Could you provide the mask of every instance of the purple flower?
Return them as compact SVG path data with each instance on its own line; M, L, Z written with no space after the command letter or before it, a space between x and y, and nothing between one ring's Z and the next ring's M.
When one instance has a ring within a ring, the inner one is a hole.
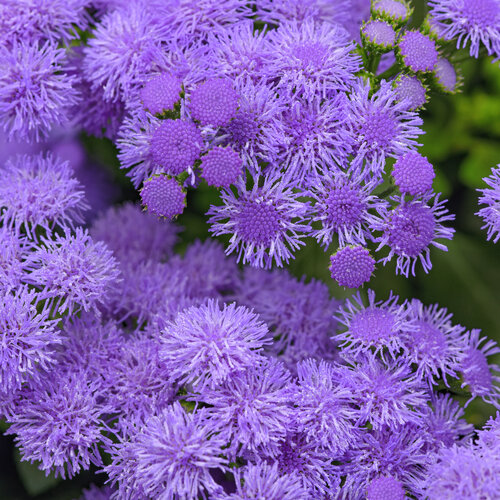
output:
M77 500L110 500L114 491L108 486L99 487L92 483L90 486L82 491L82 496Z
M395 23L399 25L405 23L408 19L412 11L406 0L376 0L373 4L372 9L375 16L382 18Z
M362 39L370 48L385 52L391 50L396 40L396 33L393 27L387 22L380 20L371 20L363 25L361 32Z
M331 273L331 277L341 286L352 288L358 288L370 280L375 268L375 262L368 249L360 246L348 246L340 249L330 257L330 265L329 269Z
M478 57L480 42L484 45L489 55L500 54L500 3L496 0L429 0L430 13L437 26L442 37L448 40L457 37L457 48L465 47L470 42L470 56Z
M31 249L31 245L26 238L19 236L14 233L5 225L0 228L0 291L16 288L20 283L23 276L26 271L25 266L25 259L27 252Z
M432 183L435 176L434 170L432 165L426 158L415 151L411 151L398 158L393 167L392 175L394 179L395 183L402 193L414 196L423 195L432 190Z
M436 240L441 239L452 240L455 229L444 226L443 222L454 220L455 216L444 207L445 200L439 201L439 194L433 197L430 195L421 200L405 201L404 197L393 199L401 203L391 210L387 210L383 216L383 222L377 222L372 225L373 229L383 231L383 234L374 240L379 243L377 250L381 249L385 246L389 247L389 254L380 261L385 265L396 255L396 272L408 277L409 274L415 275L415 268L419 259L425 272L428 273L432 267L430 259L430 251L431 245L447 252L447 247Z
M406 101L407 108L411 111L417 110L423 107L427 101L427 89L426 87L417 76L402 75L395 80L395 91L399 101Z
M140 192L143 206L151 213L159 217L164 217L168 219L173 219L182 213L186 204L186 194L184 189L176 179L165 175L153 175L150 179L146 180Z
M27 267L30 273L22 280L39 290L40 298L47 299L57 312L61 314L66 311L70 314L80 309L87 311L96 309L99 303L104 302L118 279L119 273L112 252L101 242L94 243L86 231L78 228L73 236L66 230L63 236L56 234L53 240L42 238L40 246L28 256Z
M97 382L86 380L84 373L78 371L62 374L56 371L33 382L30 386L23 389L15 407L8 417L10 426L6 433L15 435L15 440L20 449L22 461L39 462L39 468L47 473L53 471L58 476L71 478L82 470L88 470L91 464L101 466L102 462L98 447L99 443L109 443L109 439L102 433L107 429L103 421L108 408L100 402L103 398Z
M283 364L272 358L261 365L234 374L219 386L215 388L203 388L200 393L192 395L190 399L208 404L211 408L211 415L223 429L222 433L231 444L227 450L231 457L244 454L248 450L258 454L263 453L268 456L275 454L279 442L285 438L289 426L292 420L292 411L290 393L290 374Z
M3 129L8 135L10 140L15 139L23 141L39 141L46 138L52 128L56 126L65 125L69 122L71 108L78 102L78 95L75 89L76 77L65 74L64 69L66 61L65 50L50 42L42 44L15 40L12 45L0 44L0 118L3 124Z
M382 81L379 90L371 94L370 84L360 79L355 85L353 92L350 96L350 106L349 111L351 127L354 134L356 144L354 150L355 157L354 165L365 160L366 164L365 170L381 174L387 157L397 157L419 145L415 139L424 132L419 128L423 123L416 113L408 111L405 101L399 101L398 95L389 82Z
M372 480L367 487L366 500L381 500L385 499L398 500L404 500L406 497L405 491L400 481L392 476L379 476Z
M421 73L433 71L438 59L438 52L436 46L436 42L429 37L418 31L408 30L401 37L398 42L398 47L397 52L403 63L408 69L414 73Z
M211 227L209 231L215 235L231 234L227 254L238 251L238 261L258 267L270 268L274 261L279 268L293 257L293 252L305 244L302 240L310 229L305 218L308 213L308 205L299 199L300 193L294 191L295 183L275 176L263 177L262 186L258 174L253 176L253 187L249 189L245 180L241 177L236 184L237 195L231 190L221 190L222 206L211 206L207 213Z
M336 91L349 89L350 85L354 80L354 75L360 68L360 59L353 51L353 43L349 41L348 33L338 25L318 22L308 18L302 22L292 21L281 24L276 31L271 32L269 39L273 49L271 58L265 68L269 79L278 79L278 88L282 89L290 95L296 93L303 95L307 99L329 95Z
M202 171L202 175L209 185L218 187L229 188L231 184L234 184L243 172L243 164L239 154L230 148L216 147L208 152L202 159L200 167Z
M500 163L497 167L493 168L489 177L483 178L483 181L490 187L478 190L481 194L479 201L479 205L486 205L475 214L482 218L485 223L482 228L487 230L487 238L488 240L492 239L495 244L500 240Z
M112 483L116 484L118 498L154 498L195 500L219 489L210 473L210 469L226 470L227 460L222 456L225 439L215 432L214 425L209 418L205 409L188 413L177 402L146 420L143 425L131 439L115 445L112 449L112 463L105 468Z
M434 72L435 78L437 82L438 87L444 92L449 93L455 93L457 90L459 82L459 78L454 66L449 60L443 57L438 57L437 63L434 68Z
M161 334L162 349L161 358L166 364L172 380L178 380L182 383L191 383L201 387L208 386L213 387L225 381L234 373L259 365L263 359L261 352L264 345L270 343L267 326L259 320L256 315L244 307L237 307L234 303L220 307L217 301L209 300L206 305L188 308L178 314L174 321L169 322Z
M148 80L142 89L140 95L144 108L153 114L161 114L167 111L172 111L181 98L182 84L178 77L169 73L161 73Z
M36 155L30 155L16 156L8 160L4 167L0 169L0 205L3 209L3 218L6 223L15 228L16 232L25 231L30 238L36 238L36 227L40 226L48 231L57 226L73 228L75 222L81 225L84 221L83 212L89 208L85 200L83 188L79 181L75 178L74 173L68 162L48 154L41 153Z

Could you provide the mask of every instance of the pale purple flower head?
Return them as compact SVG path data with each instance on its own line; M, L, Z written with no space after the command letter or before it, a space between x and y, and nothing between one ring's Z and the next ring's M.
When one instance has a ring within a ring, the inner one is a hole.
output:
M347 246L340 249L330 257L330 264L329 269L331 273L331 277L341 286L351 288L358 288L370 280L375 268L375 260L371 255L368 249L361 246Z
M392 175L396 185L402 193L409 194L413 196L423 195L432 190L432 183L435 176L434 170L432 164L422 155L415 151L411 151L398 158L393 167Z
M36 238L36 227L40 226L48 231L57 226L68 228L84 222L83 213L89 208L86 202L82 186L76 178L74 173L68 162L49 154L40 153L36 155L20 155L10 158L0 172L0 207L4 221L15 228L17 232L24 231L32 238Z
M215 386L225 381L234 373L259 365L263 358L261 352L264 345L270 343L267 326L259 320L257 315L244 307L238 307L234 304L220 306L218 301L210 300L206 304L198 307L190 307L179 313L173 321L169 322L161 334L162 349L160 356L167 366L171 379L194 384L200 386Z
M166 175L159 174L153 176L145 181L140 193L143 206L151 213L159 217L163 217L167 219L173 219L182 213L186 204L186 194L182 186L177 180Z
M386 476L382 475L373 479L368 485L366 495L366 500L403 500L406 498L406 494L401 482L393 476Z
M378 251L385 246L389 246L389 254L380 261L385 265L396 255L396 272L407 277L410 273L415 276L416 262L420 261L425 272L428 273L432 267L430 256L430 247L434 246L446 252L448 248L437 240L443 239L452 240L455 230L443 225L443 222L454 220L455 216L444 207L445 200L439 201L439 195L434 196L430 195L421 200L405 201L404 196L395 200L401 203L391 210L387 210L383 216L383 221L374 223L372 228L384 232L374 240L379 243Z
M172 111L181 98L182 87L182 83L178 77L169 73L161 73L148 80L142 89L140 95L144 108L153 114L161 114L167 111Z
M405 75L401 75L395 82L395 91L399 101L405 101L408 109L414 111L422 108L427 101L427 89L417 76Z
M31 43L15 40L12 45L0 44L0 118L3 129L8 135L10 140L15 139L23 141L39 141L47 137L53 127L65 125L69 122L71 109L78 101L78 94L75 89L76 77L65 73L66 54L65 50L50 42L40 43Z
M442 37L448 40L457 38L457 48L465 47L470 42L470 56L478 57L480 44L484 45L489 55L500 55L500 2L496 0L429 0L430 13L437 26Z
M412 11L406 0L375 0L372 4L372 11L375 16L391 21L399 25L405 23L408 19Z
M300 193L295 191L296 183L276 176L264 177L261 185L259 174L253 176L253 186L249 189L245 180L241 176L236 185L237 194L228 189L221 192L222 205L216 206L212 205L207 213L209 216L210 232L215 235L230 234L231 238L226 253L238 252L238 261L258 267L270 268L274 262L279 268L293 257L293 252L305 244L303 240L310 229L306 219L309 209L308 204L299 200Z
M459 82L459 78L456 70L453 64L447 59L443 57L439 57L436 64L434 68L434 72L435 78L437 82L438 87L443 91L447 93L452 93L456 92Z
M391 24L382 20L370 20L369 22L363 25L361 32L362 37L369 46L376 50L383 51L389 51L393 47L396 40L396 32Z
M5 225L0 228L0 291L12 289L19 285L25 272L25 258L32 245L23 237L17 235Z
M205 155L202 158L200 167L202 172L202 177L207 181L208 185L219 187L228 188L237 181L237 180L243 173L243 163L238 153L229 147L224 148L219 146L212 149Z
M398 42L398 55L402 60L404 65L411 71L415 73L423 73L432 71L437 63L438 57L438 51L436 47L436 42L419 31L407 30L401 37Z
M489 177L483 178L483 181L490 187L478 190L481 194L479 201L479 205L485 205L475 214L482 218L484 222L482 229L487 229L487 239L497 243L500 238L500 163L497 167L493 168Z

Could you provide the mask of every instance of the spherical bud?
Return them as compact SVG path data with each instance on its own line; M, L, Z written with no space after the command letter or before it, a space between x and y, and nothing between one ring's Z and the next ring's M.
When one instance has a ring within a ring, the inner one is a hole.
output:
M394 165L392 175L396 184L402 193L406 193L415 196L424 194L432 189L432 183L435 176L434 170L432 164L424 157L417 152L411 152L407 153L399 158Z
M145 84L141 91L141 98L145 109L149 111L153 114L160 114L166 111L173 110L176 103L179 102L182 89L182 82L176 77L167 73L163 73L154 77Z
M429 72L433 70L438 58L438 53L435 41L418 31L409 30L400 39L398 44L399 50L399 55L402 60L403 64L413 72Z
M193 119L199 121L202 126L211 125L219 127L228 125L231 119L235 116L238 106L238 96L229 80L220 78L214 78L206 81L195 88L192 92L189 107Z
M156 175L146 181L141 191L142 204L152 213L160 217L172 219L183 212L186 202L186 195L181 186L176 179L163 175Z
M209 185L213 186L226 188L235 183L238 178L242 173L242 161L238 153L230 148L219 147L215 147L206 154L202 159L201 165L202 175Z
M371 20L364 24L361 30L361 35L365 44L371 48L382 52L389 51L394 45L396 37L396 33L393 27L387 22L380 20Z
M159 126L153 134L150 145L150 154L155 163L165 168L166 173L176 175L193 166L194 163L199 157L203 143L201 134L199 130L193 122L178 120L165 120Z
M357 288L369 281L375 268L375 261L368 250L360 246L348 246L338 250L330 259L330 265L331 277L338 282L339 285L350 288Z
M392 476L388 476L386 477L379 477L371 481L368 487L366 499L369 500L405 500L405 491L400 481Z
M408 20L411 13L411 9L407 3L402 0L375 0L372 4L372 13L374 17L381 18L399 25L403 24Z
M395 89L399 100L402 101L406 100L408 105L408 109L412 111L419 109L427 102L427 89L417 76L403 75L395 81Z
M439 57L436 64L434 68L434 72L436 83L440 90L447 93L452 93L456 92L458 85L458 80L457 73L453 65L450 61L443 57Z

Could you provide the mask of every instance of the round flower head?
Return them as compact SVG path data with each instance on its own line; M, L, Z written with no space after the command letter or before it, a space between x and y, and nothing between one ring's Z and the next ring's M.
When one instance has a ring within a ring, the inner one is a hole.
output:
M457 48L464 47L470 42L470 55L478 58L480 42L485 46L489 55L500 54L500 2L496 0L429 0L430 12L443 38L448 39L457 38Z
M159 217L164 217L168 219L172 219L181 214L186 204L186 194L182 187L175 178L171 178L165 175L155 175L146 181L141 191L141 197L143 206L153 214Z
M72 478L82 470L88 470L91 464L103 466L98 448L99 444L109 444L109 439L103 435L105 428L103 420L109 408L101 403L105 399L96 381L87 381L83 372L58 373L53 370L50 374L46 374L42 379L32 382L29 388L22 389L15 407L8 417L10 426L6 433L15 435L15 440L21 452L21 459L33 463L38 461L38 467L47 473L54 472L56 476Z
M295 184L291 181L287 182L279 177L264 177L262 187L257 174L253 179L253 186L249 191L244 180L241 176L236 185L237 195L231 190L223 190L221 194L223 206L211 206L207 214L211 216L209 220L211 227L209 231L215 235L232 234L226 253L238 252L238 260L259 267L270 268L274 262L280 267L293 257L293 251L304 245L303 239L309 231L305 218L308 213L308 205L298 200L300 193L294 192Z
M226 470L227 460L222 456L225 439L218 434L205 409L200 411L186 412L179 402L174 404L146 420L132 437L130 441L124 441L113 446L111 450L112 463L104 468L113 483L117 483L117 493L120 498L154 498L195 500L199 498L207 498L207 493L212 493L219 488L209 471L215 469Z
M364 305L359 293L347 300L344 306L339 309L337 318L347 329L343 332L337 334L331 338L340 343L341 353L347 356L354 357L367 352L380 353L384 356L385 350L393 358L403 349L402 333L407 331L412 332L412 325L407 319L407 314L402 306L397 303L398 297L391 295L386 302L375 302L375 294L372 290L368 290L368 306Z
M432 164L424 157L417 152L411 151L398 158L393 167L392 175L396 185L402 193L414 196L423 195L432 190L432 183L435 176L434 170Z
M405 0L377 0L372 3L372 12L374 16L379 17L388 21L393 22L399 25L404 23L408 20L411 13L411 9Z
M405 75L401 75L395 82L395 92L399 101L405 101L408 110L413 111L422 108L427 101L427 89L417 76Z
M15 227L17 231L24 230L30 238L36 238L35 227L40 226L47 230L51 229L55 226L68 227L73 227L75 223L83 224L83 212L88 209L83 190L68 162L48 154L41 153L36 155L30 155L16 156L8 160L4 167L0 169L0 209L3 209L3 219L10 225Z
M347 246L340 249L330 257L330 265L329 269L331 273L331 277L341 286L352 288L358 288L370 280L375 268L375 262L368 249L360 246Z
M372 480L369 484L367 489L366 500L404 500L406 497L405 491L400 481L392 476L381 476Z
M399 101L398 96L390 83L383 80L379 89L370 96L371 92L370 84L359 79L350 97L350 121L356 143L354 151L355 156L354 165L364 159L367 163L365 170L369 169L377 174L381 174L387 156L397 157L419 145L415 139L424 132L419 128L423 123L416 113L408 111L406 103Z
M448 93L452 93L456 92L458 85L458 78L457 73L452 63L448 59L441 57L439 57L435 66L434 69L435 78L438 86L441 90Z
M167 111L172 111L176 103L180 101L182 89L182 83L177 77L169 73L162 73L155 76L145 84L140 93L144 108L153 114L161 114Z
M445 200L439 202L439 194L432 198L428 197L424 200L405 201L403 197L397 200L401 203L393 209L386 212L381 223L377 222L373 225L373 229L383 231L383 234L374 240L379 243L378 251L385 246L389 246L389 254L380 261L385 265L396 255L396 272L407 277L410 273L415 276L415 268L418 261L422 263L424 271L428 273L432 267L430 259L430 249L431 245L444 251L448 251L445 245L435 240L440 239L446 239L451 240L455 231L451 228L443 226L443 222L454 220L454 215L450 214L444 206Z
M398 42L398 53L405 66L413 72L429 72L433 70L438 60L438 53L435 41L418 31L408 30L401 37Z
M487 357L500 353L500 349L494 341L485 337L479 338L480 330L472 330L467 335L467 344L464 355L456 366L456 370L460 372L463 378L462 387L470 392L471 396L467 404L475 397L480 397L488 403L493 405L500 410L500 366L495 364L488 365Z
M178 379L183 383L191 383L201 386L215 386L227 379L233 373L258 365L262 360L261 350L264 345L270 342L266 325L258 320L257 316L244 307L236 307L234 303L230 305L224 305L222 310L217 301L209 300L206 305L186 309L177 315L174 321L168 323L161 335L162 347L161 357L166 363L172 379Z
M344 173L335 173L324 177L312 185L309 191L310 195L316 203L313 208L312 220L321 223L322 227L318 229L312 229L311 233L325 249L330 245L335 235L337 235L340 247L350 244L355 245L364 245L367 240L372 239L369 229L369 225L375 222L378 218L371 212L383 209L387 203L371 194L381 181L374 179L364 182L362 176L354 176L350 177Z
M181 120L163 120L153 133L150 144L150 155L154 162L165 170L165 173L177 175L186 170L190 170L193 166L195 161L199 158L203 144L201 132L193 122Z
M385 52L390 50L394 45L396 38L396 33L391 24L381 20L371 20L362 26L361 35L366 44L373 49Z
M500 163L497 167L493 168L489 177L483 178L483 181L490 187L478 190L481 194L479 201L479 205L486 205L475 214L482 218L485 224L481 228L487 230L487 239L497 243L500 238Z
M219 187L228 188L237 181L243 172L243 165L240 156L232 148L215 147L208 152L202 159L200 167L202 171L202 177L207 181L208 185Z
M69 314L81 308L85 310L96 309L98 303L104 302L111 289L115 284L119 274L112 252L101 242L94 243L86 231L78 228L73 236L67 231L62 235L55 235L53 239L42 238L42 244L27 258L27 267L30 272L23 280L38 289L40 297L48 300L61 315L67 310Z
M108 486L99 487L92 483L89 487L82 490L82 496L77 500L111 500L114 490Z
M456 377L456 365L460 360L463 354L464 344L462 336L465 329L459 325L453 325L451 321L452 315L447 313L447 309L441 308L436 304L426 307L417 299L413 299L406 306L409 319L414 324L414 329L403 337L407 351L405 355L410 363L415 363L417 375L431 386L439 382L443 378L446 383L446 376Z
M39 141L47 137L52 128L68 124L72 107L78 103L78 95L75 89L76 77L64 73L66 52L54 43L48 42L42 44L15 40L12 45L0 44L0 117L3 128L10 140L14 139L22 141Z
M231 80L219 78L212 78L199 85L192 91L188 105L191 115L194 120L199 121L202 126L209 125L220 127L228 125L231 120L235 115L238 107L238 95L234 89Z
M360 58L353 53L353 44L349 40L348 33L338 25L334 24L317 22L310 18L301 22L293 21L280 24L277 30L271 33L269 37L273 49L271 58L266 65L267 76L271 79L278 79L278 87L290 94L295 93L303 94L306 98L323 97L328 93L340 90L347 90L354 79L354 74L360 69Z

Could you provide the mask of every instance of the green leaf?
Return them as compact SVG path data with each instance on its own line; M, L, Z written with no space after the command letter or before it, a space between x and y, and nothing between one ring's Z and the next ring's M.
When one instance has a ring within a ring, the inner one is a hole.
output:
M63 480L60 478L56 478L53 474L49 474L48 476L35 465L25 461L21 461L21 457L19 452L16 448L14 455L17 470L25 489L32 497L44 493L51 489Z

